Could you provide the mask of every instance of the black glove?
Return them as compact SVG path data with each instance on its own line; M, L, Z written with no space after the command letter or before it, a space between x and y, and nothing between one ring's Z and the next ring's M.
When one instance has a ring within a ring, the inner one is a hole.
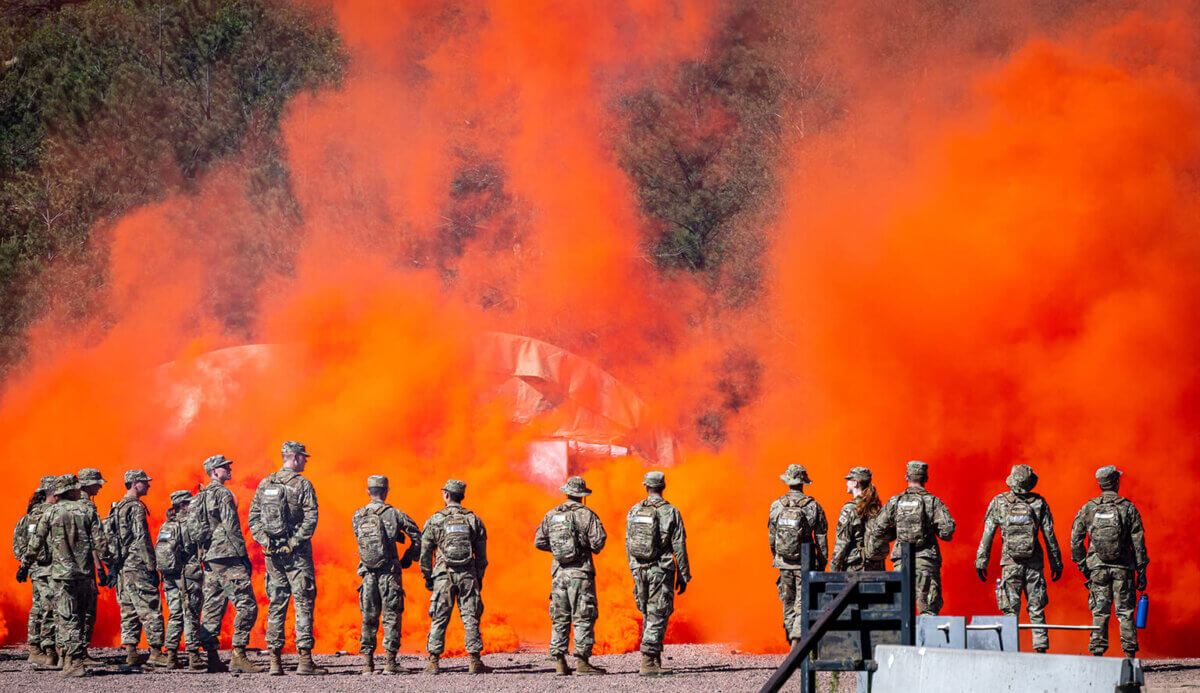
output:
M1081 566L1080 568L1081 572L1085 578L1085 582L1086 581L1090 582L1091 569L1086 566Z
M108 574L103 564L101 563L96 565L97 575L97 585L103 587L107 587L108 579Z
M1136 583L1136 590L1143 592L1147 589L1147 579L1146 574L1144 569L1137 572Z
M987 578L987 568L976 568L976 572L978 577L981 582L986 582Z
M407 569L412 565L413 561L411 558L406 557L401 559L400 564L401 569Z
M24 583L28 579L29 569L26 565L21 565L18 569L16 575L16 579L18 583Z
M1062 566L1056 566L1058 567L1051 566L1051 576L1053 582L1057 582L1062 576L1063 570Z
M433 591L434 586L434 582L432 578L425 578L425 587L427 591Z
M681 596L686 590L687 586L687 582L679 581L676 586L676 593Z

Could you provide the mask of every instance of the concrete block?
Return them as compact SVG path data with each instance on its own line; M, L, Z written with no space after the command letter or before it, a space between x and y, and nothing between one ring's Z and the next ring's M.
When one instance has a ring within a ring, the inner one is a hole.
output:
M915 642L917 646L934 647L948 647L960 649L966 649L967 643L966 618L961 616L939 616L921 615L917 618Z
M1144 682L1140 661L1120 658L969 650L881 645L874 652L878 668L872 677L871 693L959 693L967 689L973 693L997 693L1069 691L1073 693L1131 693L1141 690Z
M1017 616L974 616L969 625L977 628L968 627L966 631L966 648L973 650L985 650L1011 652L1018 652L1020 643Z

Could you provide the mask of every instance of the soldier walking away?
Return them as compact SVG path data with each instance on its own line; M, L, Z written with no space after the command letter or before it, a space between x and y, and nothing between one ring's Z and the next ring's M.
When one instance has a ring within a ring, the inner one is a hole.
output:
M47 545L30 564L29 577L31 588L31 603L28 619L27 639L29 647L28 661L33 664L57 667L59 658L56 648L54 625L54 607L50 578L51 555ZM39 487L34 491L27 506L27 512L16 524L13 539L13 552L17 561L24 562L32 534L36 532L39 519L57 500L54 491L59 477L51 475L41 478Z
M643 483L648 497L633 506L627 515L626 546L629 567L633 577L636 606L644 617L640 650L642 658L638 673L642 676L657 676L672 673L661 665L661 653L663 640L676 593L683 595L691 578L683 521L680 512L661 496L666 486L664 472L653 471L646 473Z
M1121 473L1114 466L1104 466L1095 473L1102 495L1088 501L1076 515L1071 531L1071 556L1085 577L1089 593L1089 606L1096 629L1091 632L1089 651L1096 656L1102 656L1108 650L1108 625L1114 604L1120 627L1121 647L1126 657L1133 658L1139 649L1134 619L1136 591L1145 591L1147 587L1146 571L1148 559L1144 538L1144 529L1140 513L1131 501L1118 495Z
M483 644L480 632L480 622L484 607L481 596L484 575L487 567L487 533L483 523L474 513L462 507L466 486L462 480L449 479L441 490L445 507L429 518L422 530L420 565L426 589L431 591L429 614L431 620L427 646L429 661L424 673L439 674L439 659L445 648L445 631L451 617L453 606L457 602L465 633L465 648L470 658L469 674L481 674L493 671L480 660Z
M895 539L898 543L891 552L891 559L896 563L900 554L899 542L910 543L915 554L915 574L914 578L918 613L922 615L938 615L943 604L940 571L942 560L939 542L951 540L956 524L943 501L923 488L928 478L928 465L920 461L909 461L906 466L907 489L889 500L868 527L868 542L871 557L880 557L885 553L887 543Z
M773 558L773 566L779 570L777 586L783 610L783 625L786 639L794 645L801 637L801 573L803 554L811 545L815 548L812 569L824 571L828 555L828 525L824 511L814 499L804 494L803 487L811 482L804 466L792 463L779 478L790 488L789 492L773 502L769 510L768 523L768 538Z
M56 644L61 654L62 677L82 677L88 674L82 662L88 644L83 640L82 605L87 589L86 582L92 579L95 570L94 558L107 552L106 538L98 516L90 506L78 502L81 493L77 477L72 474L59 477L53 493L58 500L39 517L35 530L32 534L16 579L22 583L27 577L31 566L48 545L51 554L50 582L54 607Z
M985 515L983 534L977 551L976 570L980 581L986 581L993 540L998 528L1002 534L1001 575L997 589L998 608L1006 615L1017 616L1021 603L1021 593L1025 593L1030 623L1045 624L1044 612L1048 602L1042 547L1037 534L1042 533L1049 558L1052 582L1061 579L1063 568L1061 550L1055 535L1052 515L1044 497L1032 492L1039 479L1029 465L1014 465L1006 481L1010 491L993 497ZM1050 643L1045 629L1032 630L1032 646L1036 652L1045 653Z
M598 515L583 504L585 498L592 493L581 476L572 476L559 490L566 495L566 501L548 512L536 530L534 544L535 548L552 553L552 577L549 612L553 623L549 651L556 662L556 675L571 675L565 656L574 624L576 669L579 675L596 675L608 673L603 669L592 665L589 660L595 643L594 625L598 616L598 607L595 573L592 556L602 550L606 542L606 534Z
M251 582L252 572L234 494L226 486L232 477L232 461L222 455L212 455L204 461L203 467L211 482L201 489L191 502L185 521L191 539L196 542L203 568L203 605L198 638L207 655L206 662L201 662L199 650L189 650L189 669L206 669L210 674L232 670L248 673L259 673L264 670L250 661L245 652L259 610ZM235 609L232 640L233 652L229 667L222 662L218 653L220 628L229 602Z
M82 617L84 626L84 640L90 648L98 613L97 607L98 603L99 587L115 587L117 574L108 575L104 566L112 560L109 556L97 556L96 565L96 573L89 582L88 594L84 604L84 613ZM80 500L98 514L98 509L94 500L106 482L99 470L94 468L83 468L77 474L83 495ZM105 663L93 658L86 651L82 662L86 666L99 666Z
M169 614L166 627L165 642L169 669L179 668L178 651L182 637L188 653L200 648L200 618L203 600L203 571L197 547L188 530L185 520L193 496L188 490L178 490L170 495L171 506L167 511L167 519L160 528L155 546L156 560L161 577Z
M362 580L359 588L362 619L360 649L363 659L362 674L374 675L374 655L377 645L377 633L382 618L385 651L384 674L404 673L396 664L397 652L401 643L401 622L404 605L402 571L420 558L421 534L413 518L386 503L389 487L388 478L374 474L367 479L368 504L356 511L352 518L352 525L357 542L360 560L357 571ZM402 557L396 545L407 541L408 546Z
M249 528L254 539L262 546L266 565L265 587L269 599L266 638L271 654L271 674L282 674L281 654L285 639L285 622L290 601L295 603L295 641L299 657L295 673L301 675L323 675L329 672L313 663L312 652L315 642L313 634L313 614L317 589L311 540L318 522L318 503L312 483L301 474L306 467L309 455L304 444L289 440L281 446L282 468L263 479L258 486L249 508Z
M144 630L150 653L147 663L153 666L166 666L168 660L162 650L165 638L161 602L159 594L159 579L153 543L148 522L149 510L141 500L149 491L151 479L143 470L135 469L127 472L124 477L127 493L110 512L114 519L111 525L118 569L117 596L121 617L121 639L126 651L126 666L135 666L140 663L137 647Z
M852 500L843 505L837 522L833 552L830 561L830 568L834 571L884 571L883 558L870 558L867 551L866 534L867 525L880 511L882 506L876 488L873 484L871 470L863 467L853 467L845 478L847 482L847 493L851 494Z

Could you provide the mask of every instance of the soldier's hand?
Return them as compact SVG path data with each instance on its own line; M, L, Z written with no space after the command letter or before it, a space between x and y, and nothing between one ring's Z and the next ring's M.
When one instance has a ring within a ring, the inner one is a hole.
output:
M29 572L29 568L25 565L21 565L18 569L16 575L16 579L18 583L23 583L27 580Z
M108 580L108 574L103 564L97 564L97 584L102 587L106 587Z
M1055 567L1051 566L1051 572L1052 582L1057 582L1062 576L1063 570L1062 566Z
M676 586L676 593L681 596L686 590L687 586L687 582L679 581Z
M1147 579L1146 574L1144 570L1137 572L1136 587L1137 591L1145 591L1147 588Z
M978 577L981 582L986 582L987 578L987 568L976 568L976 572Z
M434 587L434 582L432 578L425 578L425 586L426 590L432 592Z
M406 557L401 560L400 565L402 569L407 569L412 565L413 561L411 558Z

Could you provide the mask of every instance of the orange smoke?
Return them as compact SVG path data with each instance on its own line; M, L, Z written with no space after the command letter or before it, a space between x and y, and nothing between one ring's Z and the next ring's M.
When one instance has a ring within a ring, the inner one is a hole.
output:
M846 468L869 465L883 494L896 493L906 459L929 460L932 487L960 521L944 567L947 613L994 613L991 586L974 580L973 559L984 509L1012 463L1033 464L1065 545L1074 511L1095 491L1093 469L1110 462L1129 472L1123 491L1138 503L1146 523L1156 606L1142 645L1147 655L1193 655L1197 646L1179 638L1198 611L1187 590L1186 530L1173 518L1198 499L1188 478L1200 469L1192 432L1200 421L1197 341L1191 327L1198 303L1195 165L1200 156L1193 28L1169 11L1080 19L1050 38L1029 40L1026 28L1009 31L1015 47L1001 60L964 52L963 30L893 64L855 43L877 19L848 10L813 17L829 39L818 59L841 79L847 118L817 135L792 134L763 303L743 312L714 310L699 283L660 274L639 252L641 220L632 191L611 153L612 99L659 68L700 54L720 11L641 1L595 11L554 3L491 2L450 11L438 2L367 7L347 0L334 8L354 60L344 88L301 98L285 120L284 137L304 234L290 273L266 278L250 338L222 332L211 292L238 279L212 276L259 220L232 165L208 178L202 191L138 211L100 235L111 269L104 311L79 325L54 314L31 332L31 357L0 400L0 451L9 461L5 522L15 523L40 475L97 465L111 482L98 499L102 511L119 497L123 471L143 467L156 479L147 501L160 524L169 492L201 482L200 460L219 452L235 460L233 487L244 513L258 479L278 466L279 443L301 439L314 454L309 470L323 511L316 535L318 650L357 650L359 619L351 513L365 501L365 476L383 472L393 481L390 501L422 523L441 504L437 489L448 476L468 482L467 503L489 526L491 567L485 582L484 641L489 652L548 640L549 556L532 548L533 529L558 496L527 480L522 467L526 446L548 422L515 427L504 410L481 395L488 377L472 359L476 334L495 329L544 339L594 360L641 394L660 423L688 422L730 349L749 349L762 364L761 396L732 420L727 444L715 453L684 435L684 463L668 471L667 496L684 512L696 580L679 602L667 636L674 641L730 642L755 651L781 650L780 616L763 528L768 502L785 490L776 477L790 461L806 464L826 514L836 519ZM641 495L639 460L597 462L585 473L610 541L598 560L600 653L635 649L639 627L623 553L624 513ZM195 379L201 353L246 342L288 345L281 358L230 374L237 396L200 399L185 425L160 382ZM1049 621L1085 623L1086 600L1077 571L1052 586ZM406 575L405 651L424 649L426 596L415 568ZM19 639L29 589L5 578L0 587L5 642ZM451 195L466 169L499 178L489 192ZM115 643L118 626L107 591L98 638ZM1055 634L1055 651L1079 652L1083 640ZM450 651L461 651L461 627L451 626ZM253 639L261 646L264 609ZM261 556L254 552L261 601ZM463 252L443 251L452 236Z

